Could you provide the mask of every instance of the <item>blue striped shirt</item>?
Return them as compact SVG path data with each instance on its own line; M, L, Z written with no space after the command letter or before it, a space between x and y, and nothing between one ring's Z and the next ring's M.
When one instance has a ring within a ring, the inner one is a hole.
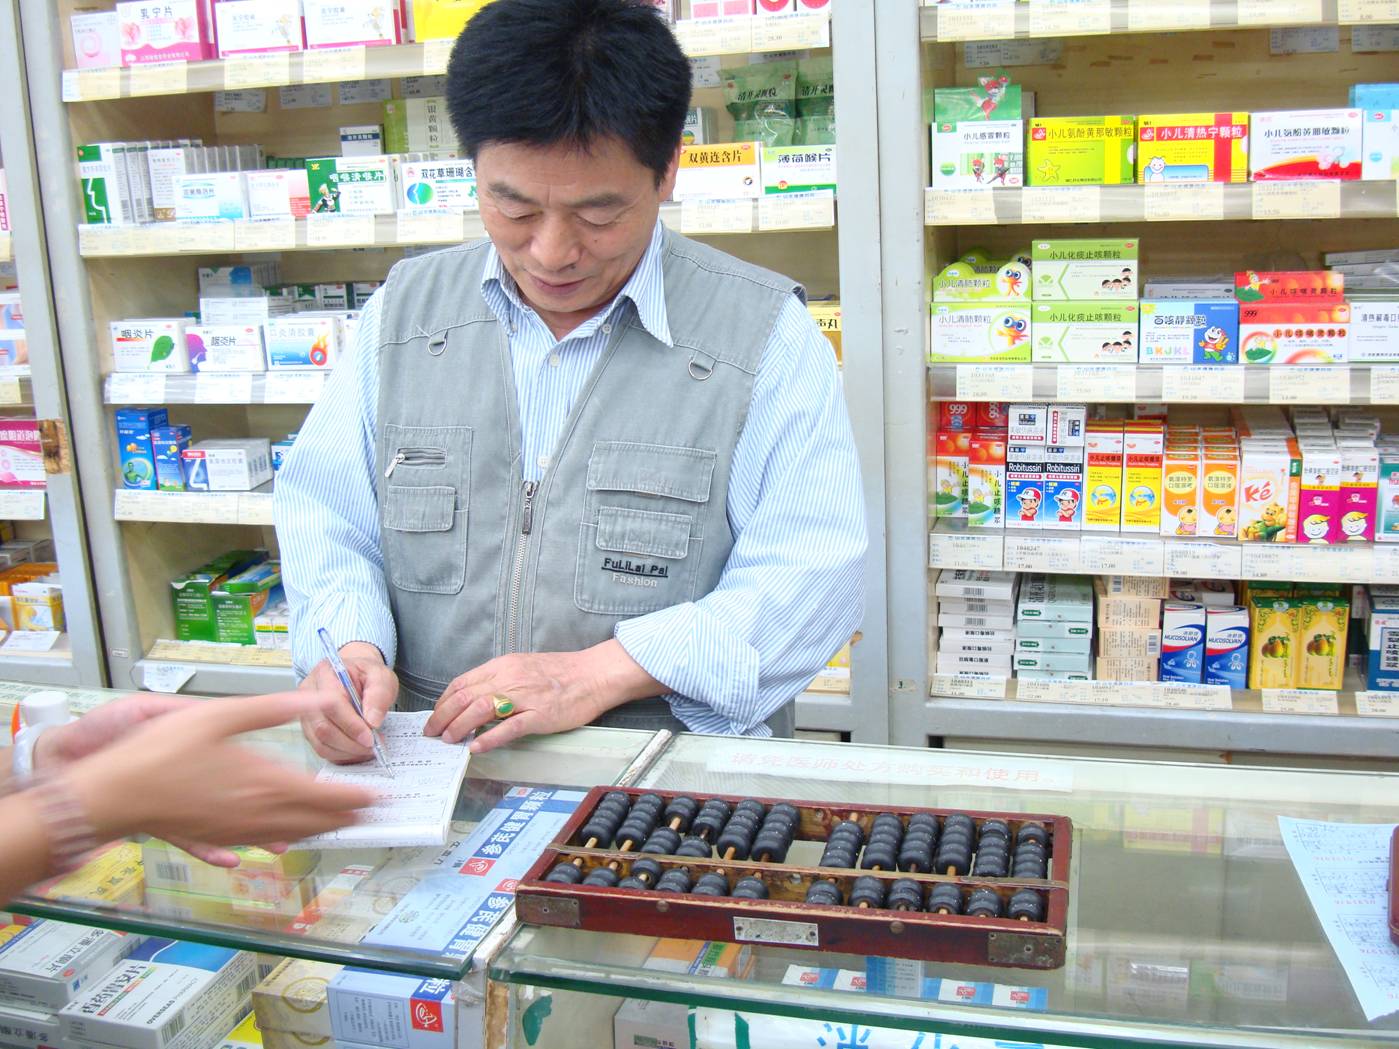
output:
M793 296L781 312L759 362L746 424L734 450L726 503L735 543L716 589L701 598L619 623L614 636L634 660L668 689L673 714L694 731L767 736L765 720L798 694L856 628L862 616L866 526L856 452L831 347L798 300ZM375 478L380 291L367 303L355 339L311 412L278 478L274 508L290 610L292 650L299 675L320 660L314 629L324 625L341 645L357 639L374 644L393 664L397 641L384 574ZM559 341L523 299L491 248L481 292L508 335L521 418L524 479L541 478L567 419L622 310L633 309L648 333L669 346L658 222L650 246L613 303Z

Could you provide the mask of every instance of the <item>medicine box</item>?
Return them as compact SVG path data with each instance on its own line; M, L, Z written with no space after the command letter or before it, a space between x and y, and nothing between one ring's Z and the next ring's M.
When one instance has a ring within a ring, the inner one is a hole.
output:
M1086 635L1067 638L1016 637L1014 647L1017 654L1058 653L1075 653L1085 655L1091 654L1093 646L1092 638Z
M109 328L112 344L113 370L117 372L156 372L169 373L190 371L190 364L185 343L185 320L176 318L138 318L111 322Z
M1044 449L1044 477L1043 503L1039 523L1045 529L1076 531L1082 529L1084 469L1084 449L1082 445L1074 446L1047 445Z
M1034 277L1033 297L1037 302L1103 300L1135 304L1139 297L1139 242L1135 240L1108 240L1076 239L1072 240L1039 240L1032 243L1031 261Z
M1099 627L1094 640L1096 653L1100 658L1145 659L1158 660L1161 652L1162 639L1160 629L1149 627ZM1153 671L1152 680L1156 679Z
M214 1049L265 1049L265 1044L254 1015L249 1014L231 1031L226 1034L223 1039L216 1043Z
M457 1043L458 1004L451 981L345 968L335 975L328 984L328 1007L336 1045L373 1046L395 1045L408 1049L454 1049Z
M268 370L326 370L334 367L340 352L342 322L338 316L313 316L299 314L291 317L271 319L263 326Z
M1023 670L1057 672L1090 672L1093 662L1091 653L1046 652L1032 653L1017 652L1013 659L1013 666L1017 673Z
M1180 602L1166 602L1162 611L1162 628L1161 681L1202 684L1204 671L1206 630L1206 611L1203 605Z
M1313 179L1359 180L1362 173L1363 115L1360 109L1319 109L1307 110L1254 112L1250 152L1250 168L1253 181Z
M64 631L66 627L61 583L36 581L24 583L15 583L11 588L14 626L17 631Z
M1380 180L1387 181L1399 179L1399 108L1369 108L1364 111L1364 120L1362 136L1362 178L1366 180Z
M109 68L121 65L121 42L118 16L114 10L100 11L78 11L69 16L76 64L78 68Z
M763 147L761 167L764 195L833 191L837 188L836 148L833 144Z
M176 175L173 180L175 218L180 221L238 220L248 217L248 208L242 173L237 171Z
M342 157L378 156L384 154L383 129L381 125L351 125L339 127L339 135Z
M233 296L201 297L199 301L200 320L202 324L215 326L230 325L265 325L272 315L273 302L269 297L258 295Z
M214 57L210 27L206 19L208 7L206 0L165 0L157 4L147 0L116 3L121 49L121 65L126 66L154 62L177 61L200 61Z
M286 218L304 218L310 210L309 183L305 168L279 169L244 172L249 217L255 219Z
M1121 531L1159 534L1162 497L1162 468L1164 449L1164 428L1161 423L1145 422L1133 422L1124 425Z
M43 460L43 451L38 421L13 418L0 419L0 489L44 489L47 485L47 476Z
M129 934L40 919L26 925L13 924L0 927L0 998L5 1004L51 1012L57 1011L77 997L83 989L101 977L139 946L143 938Z
M753 14L754 0L691 0L691 18L706 18L749 15Z
M1340 449L1341 458L1340 503L1340 520L1341 542L1374 542L1377 521L1377 509L1379 466L1379 454L1372 445L1348 446L1343 444Z
M122 484L125 489L156 490L156 474L151 437L153 430L167 425L168 414L165 408L155 409L128 408L115 411L115 420Z
M294 1037L300 1044L315 1046L329 1041L334 1037L331 1027L327 990L329 982L344 969L342 965L298 959L285 959L252 991L252 1004L259 1028L265 1033L276 1032Z
M470 19L491 0L414 0L409 9L412 22L412 39L418 41L441 39L455 39Z
M1076 621L1054 621L1029 618L1016 621L1015 628L1017 638L1069 639L1074 638L1092 638L1093 626L1090 620Z
M932 124L932 184L934 188L953 189L988 187L1019 187L1024 185L1024 120L995 120L991 121L941 122Z
M186 483L189 491L250 491L271 480L270 443L267 438L227 438L198 441L182 451L186 474Z
M1350 305L1352 320L1350 332L1349 363L1399 362L1399 297L1379 301L1352 299Z
M255 619L267 605L272 593L281 583L280 564L269 560L225 580L212 594L215 623L216 642L251 646L256 644Z
M221 586L227 576L237 574L266 560L268 555L264 551L240 550L227 553L192 572L171 581L173 609L177 639L183 641L214 641L216 636L213 600L213 592Z
M935 594L940 598L963 598L987 601L1010 601L1015 597L1019 575L1015 572L962 569L941 571L935 585Z
M1136 122L1134 116L1100 116L1096 117L1047 117L1030 119L1027 140L1027 186L1126 184L1135 182Z
M687 112L685 123L682 130L682 145L708 144L714 140L715 130L714 110L710 107L691 107Z
M969 526L999 528L1004 527L1004 494L1006 474L1006 441L1003 433L976 431L970 435L967 481L966 515Z
M1083 363L1136 364L1138 357L1137 344L1139 320L1138 306L1134 303L1084 302L1034 302L1032 312L1033 347L1032 358L1035 363Z
M1005 509L1005 527L1010 530L1036 528L1049 512L1044 505L1045 473L1045 446L1041 444L1027 444L1008 442L1006 446L1006 462L1004 503Z
M1028 251L1009 260L992 259L980 252L971 252L949 265L934 279L933 298L935 302L1027 303L1031 294L1031 261Z
M385 151L390 154L403 154L417 152L450 152L458 149L457 139L451 126L445 98L439 95L419 98L393 99L383 102L383 119Z
M1212 301L1154 300L1140 303L1140 332L1138 361L1145 364L1230 365L1239 363L1239 307L1235 301Z
M682 146L673 198L677 200L715 198L725 199L754 198L762 195L761 144L756 142L730 143Z
M185 332L185 340L190 366L196 372L220 373L229 372L261 372L266 370L262 328L256 325L190 325Z
M394 212L396 197L393 188L392 165L388 155L372 156L313 158L306 161L310 210L315 213L373 214Z
M76 149L82 198L86 223L120 225L135 222L134 209L131 199L126 158L127 144L118 142L80 144Z
M1120 598L1145 598L1164 599L1170 596L1170 580L1163 577L1151 576L1134 576L1108 574L1095 576L1095 590L1100 600L1110 600Z
M1399 691L1399 588L1388 586L1371 586L1368 590L1370 608L1366 629L1368 655L1367 670L1367 688L1371 690Z
M58 1049L60 1036L58 1019L52 1012L31 1010L0 1003L0 1043L12 1049Z
M1029 304L1012 303L985 305L978 303L934 302L931 309L930 363L967 363L971 362L1028 363L1031 359L1031 315Z
M140 846L133 842L123 842L100 849L77 871L43 883L32 891L48 898L92 903L104 907L120 908L127 905L140 906L144 886L144 879L140 856Z
M375 46L397 44L401 39L400 8L396 2L386 3L382 0L302 0L307 48L342 47L356 45Z
M304 34L299 0L218 0L214 7L219 58L235 54L266 52L296 52L304 48Z
M1120 422L1116 425L1094 421L1088 424L1085 439L1085 478L1083 530L1117 532L1120 528L1123 449L1123 434Z
M1137 164L1139 183L1150 184L1221 182L1243 183L1249 180L1249 114L1245 112L1140 115L1137 119L1138 137Z
M1094 665L1094 679L1100 681L1148 682L1159 680L1159 662L1156 658L1144 656L1103 656L1099 655Z
M1092 586L1087 578L1077 576L1047 575L1036 573L1022 577L1017 606L1017 620L1031 620L1088 623L1092 621L1093 601Z
M459 158L454 160L403 162L400 167L399 184L401 188L400 210L433 209L478 209L477 188L474 166L468 158Z
M1260 302L1241 304L1239 317L1240 355L1242 363L1257 365L1288 364L1348 364L1352 321L1351 308L1347 303L1314 304L1310 303Z
M156 488L161 491L183 492L187 490L184 471L183 452L188 446L193 432L188 425L160 426L151 431L151 441L155 464Z
M1250 623L1247 609L1241 606L1206 607L1206 642L1204 684L1225 685L1231 688L1242 689L1247 687L1248 659L1250 644Z
M152 938L140 945L130 957L88 988L88 993L64 1007L59 1016L63 1038L70 1042L93 1042L132 1049L197 1049L231 1028L242 1017L248 997L257 980L253 954L186 942Z

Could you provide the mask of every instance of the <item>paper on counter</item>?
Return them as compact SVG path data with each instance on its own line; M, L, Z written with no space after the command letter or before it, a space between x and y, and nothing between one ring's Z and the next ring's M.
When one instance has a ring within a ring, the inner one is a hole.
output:
M1399 1011L1399 947L1389 939L1387 882L1390 844L1395 825L1351 824L1277 817L1282 838L1323 929L1347 975L1368 1021Z
M385 754L393 773L389 776L375 760L355 765L324 764L316 776L318 782L351 784L368 788L378 796L375 804L361 813L359 824L303 840L299 847L335 849L403 847L445 844L449 825L467 769L469 754L466 744L447 744L439 738L424 737L423 731L432 711L388 713L381 729Z

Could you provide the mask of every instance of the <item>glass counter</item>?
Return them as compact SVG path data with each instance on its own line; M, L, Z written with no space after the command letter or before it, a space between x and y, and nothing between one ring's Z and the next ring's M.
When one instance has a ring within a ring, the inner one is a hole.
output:
M999 984L1010 1001L1045 1002L1038 1010L784 984L790 965L865 972L865 958L755 945L752 979L716 979L644 968L653 938L523 926L489 966L491 979L512 984L515 1043L542 1049L574 1045L586 1015L598 1026L585 1044L608 1045L618 997L688 1005L695 1049L741 1045L933 1045L936 1040L868 1041L866 1026L1064 1046L1165 1046L1295 1047L1399 1045L1399 1013L1368 1023L1281 842L1277 816L1364 823L1399 822L1399 776L1082 759L1043 759L980 753L678 736L638 780L636 786L820 801L1059 813L1074 820L1067 965L1052 971L925 963L923 978L942 979L939 989ZM759 1038L774 1016L792 1019L793 1041Z
M13 900L8 909L21 914L152 935L193 940L266 953L446 979L463 979L473 960L470 948L447 953L437 949L367 944L359 941L427 876L442 873L433 861L443 853L441 848L320 850L289 854L280 861L261 851L231 874L196 862L177 850L159 851L142 838L109 845L81 870ZM556 787L582 789L615 782L656 737L650 732L582 728L559 736L530 738L471 759L453 817L451 840L462 841L511 787ZM245 736L244 741L285 761L316 767L318 760L293 726ZM127 692L69 689L72 709L81 712ZM0 683L0 707L10 706L34 687Z

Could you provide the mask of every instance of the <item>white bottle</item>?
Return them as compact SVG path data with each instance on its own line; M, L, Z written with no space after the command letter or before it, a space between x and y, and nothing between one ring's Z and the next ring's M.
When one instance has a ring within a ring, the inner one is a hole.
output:
M33 775L33 755L35 743L42 732L49 728L76 720L70 713L68 694L62 691L50 690L32 693L20 701L19 709L23 725L15 736L13 752L13 773L22 782L27 782Z

